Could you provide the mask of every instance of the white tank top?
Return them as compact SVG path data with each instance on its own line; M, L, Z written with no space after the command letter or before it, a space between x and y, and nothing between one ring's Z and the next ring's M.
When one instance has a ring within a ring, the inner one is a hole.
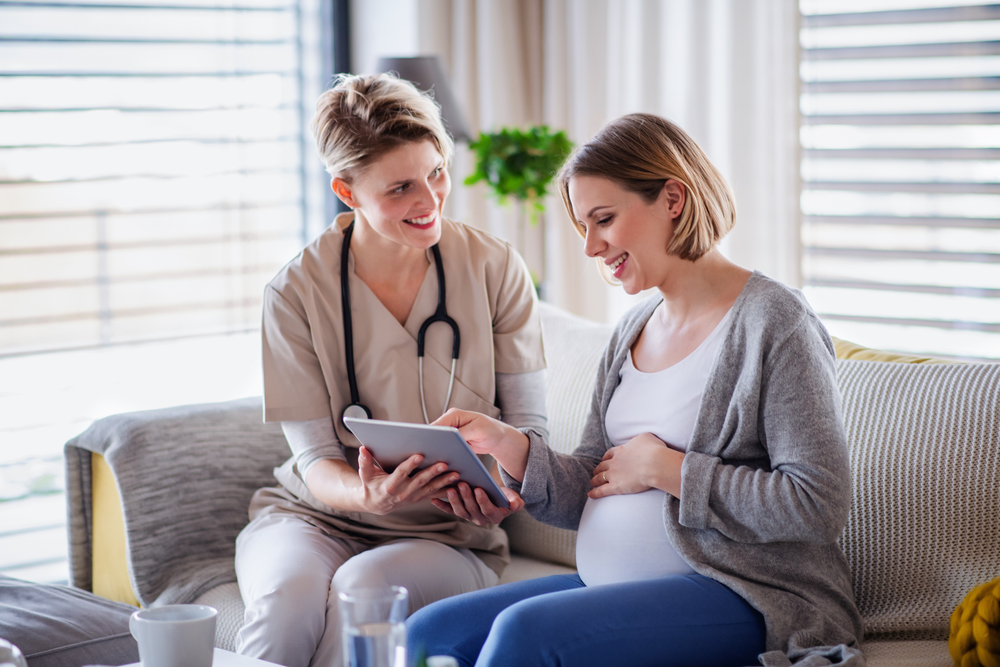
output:
M650 579L675 574L690 574L695 572L670 544L664 528L665 493L657 488L638 493L610 496L595 500L588 498L581 518L576 545L576 559L579 573L586 586ZM606 430L613 445L618 446L643 433L651 433L675 450L687 451L705 387L730 319L728 312L700 346L681 361L659 372L645 373L635 368L630 352L619 373L620 381L610 402L605 419Z

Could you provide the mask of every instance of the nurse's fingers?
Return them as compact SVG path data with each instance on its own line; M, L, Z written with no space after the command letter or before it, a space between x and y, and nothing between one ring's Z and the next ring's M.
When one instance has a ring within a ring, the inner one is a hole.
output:
M362 459L359 454L359 472L363 481L367 486L376 481L386 494L402 499L405 495L407 490L411 488L410 481L410 476L423 460L423 455L415 454L399 464L390 475L380 471L374 473L369 470L367 475L361 472L362 468Z
M450 503L446 501L439 498L432 498L431 502L437 509L441 510L450 514L455 514Z
M503 519L519 510L523 508L524 502L517 493L512 490L504 488L502 490L507 498L511 507L505 509L493 504L486 492L478 487L475 491L475 497L479 505L480 511L489 522L495 524L499 524Z
M447 465L441 464L441 467L435 466L424 471L419 475L413 478L409 490L409 498L415 502L421 501L433 497L441 498L443 489L459 481L459 473L453 471L447 472ZM433 472L429 479L425 475L429 470ZM438 470L442 471L440 473L434 472Z
M393 489L400 488L414 473L425 458L420 454L414 454L399 464L389 476L391 485ZM434 466L429 467L434 469Z
M458 474L455 472L454 479L448 482L441 482L441 477L448 477L444 474L448 471L447 463L439 462L431 465L418 473L414 473L403 480L410 494L419 493L423 492L427 488L434 487L435 490L442 488L452 481L457 481Z
M358 462L359 466L358 472L363 482L366 484L377 476L386 474L375 460L371 453L366 447L362 446L359 450Z
M464 502L458 491L454 487L447 489L447 497L451 513L460 518L467 520L473 520L472 514ZM461 486L467 486L463 483L458 485Z
M458 489L463 503L473 522L481 526L487 525L494 522L486 515L483 512L473 490L468 484L463 482L458 484Z

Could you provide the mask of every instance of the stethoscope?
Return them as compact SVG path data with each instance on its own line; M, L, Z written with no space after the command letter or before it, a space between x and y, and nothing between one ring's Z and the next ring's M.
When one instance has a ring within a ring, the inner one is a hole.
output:
M431 249L434 255L438 284L438 300L436 312L422 323L417 336L418 371L421 406L425 423L430 423L425 402L423 368L425 334L429 326L437 322L443 322L449 325L453 333L453 346L450 378L443 411L447 410L452 395L460 346L460 332L457 323L447 314L446 305L445 279L439 246L435 244ZM344 342L346 363L351 399L351 403L343 411L341 417L349 417L361 419L372 419L372 413L360 400L354 366L352 317L351 312L348 265L349 251L354 222L345 229L342 247L341 267L342 315L344 330Z

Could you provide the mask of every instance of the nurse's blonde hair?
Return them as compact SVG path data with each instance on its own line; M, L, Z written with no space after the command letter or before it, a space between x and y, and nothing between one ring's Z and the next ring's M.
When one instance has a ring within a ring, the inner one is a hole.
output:
M319 97L311 125L317 148L328 173L349 183L382 155L405 143L430 140L449 166L455 147L441 120L439 105L429 96L421 92L411 83L392 74L354 75L341 74L335 79L333 87Z
M733 193L727 181L690 136L674 123L653 114L633 113L606 124L595 137L575 150L560 169L557 178L564 203L576 230L585 238L585 230L577 220L569 194L569 181L573 176L584 175L606 178L639 195L648 203L656 200L667 180L674 180L685 187L685 202L665 252L693 262L706 253L735 225L736 209Z

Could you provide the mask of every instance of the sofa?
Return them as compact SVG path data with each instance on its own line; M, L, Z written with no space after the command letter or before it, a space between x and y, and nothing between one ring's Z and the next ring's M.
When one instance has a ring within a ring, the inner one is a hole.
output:
M872 667L902 665L951 666L947 648L949 613L974 586L1000 576L1000 365L946 363L882 353L837 341L838 375L852 460L854 504L841 543L852 568L854 589L867 632L863 648ZM184 602L206 603L219 609L217 646L231 650L244 612L233 569L234 541L247 520L247 504L256 488L274 484L272 470L290 455L278 424L262 424L260 397L117 415L100 420L65 446L72 584L112 600L145 606ZM541 304L548 370L547 405L552 448L571 452L581 431L599 357L612 329ZM574 571L575 532L545 526L521 512L504 521L514 556L502 582Z

